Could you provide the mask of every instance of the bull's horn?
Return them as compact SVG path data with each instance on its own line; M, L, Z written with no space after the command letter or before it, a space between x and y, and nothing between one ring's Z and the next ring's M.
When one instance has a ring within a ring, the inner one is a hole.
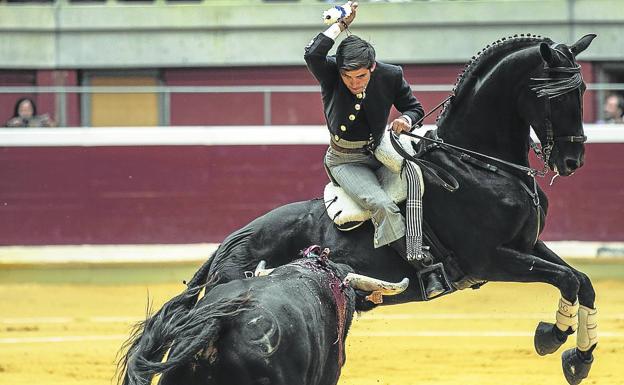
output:
M255 270L254 275L255 277L264 276L269 274L275 269L266 269L266 261L263 260L259 262L259 263Z
M409 284L409 279L405 278L401 281L397 283L393 283L380 280L366 276L353 273L348 273L344 280L344 283L349 285L355 289L366 291L379 291L383 295L396 295L401 293L406 290Z

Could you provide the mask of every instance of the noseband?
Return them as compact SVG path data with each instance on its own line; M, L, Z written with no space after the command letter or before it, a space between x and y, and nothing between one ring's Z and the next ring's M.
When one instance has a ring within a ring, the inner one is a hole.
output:
M549 67L544 70L550 73L554 73L573 74L567 78L555 78L551 77L541 78L531 78L531 80L542 83L531 88L532 91L536 92L538 98L542 97L546 97L546 115L544 119L544 126L546 133L545 141L541 143L543 148L540 151L535 144L531 142L531 147L544 163L543 173L547 173L549 158L556 143L585 143L588 137L584 135L562 136L555 136L552 126L551 117L551 99L555 98L572 91L576 90L582 115L582 94L581 87L583 83L583 79L580 71L581 66L573 62L557 48L553 48L569 61L574 66L570 67Z

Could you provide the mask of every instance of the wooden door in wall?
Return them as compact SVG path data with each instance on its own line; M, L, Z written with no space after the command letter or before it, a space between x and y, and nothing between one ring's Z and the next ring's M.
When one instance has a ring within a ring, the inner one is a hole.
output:
M109 126L156 126L160 124L159 113L159 95L156 93L93 93L90 99L90 110L91 114L90 125L94 127ZM100 86L155 86L159 85L158 78L150 76L96 76L89 78L90 85L95 87Z

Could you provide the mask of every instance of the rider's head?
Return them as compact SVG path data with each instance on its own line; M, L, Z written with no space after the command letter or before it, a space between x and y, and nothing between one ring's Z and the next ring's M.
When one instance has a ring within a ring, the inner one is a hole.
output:
M336 51L336 59L341 78L344 83L351 93L356 94L364 91L376 66L375 57L375 51L371 44L364 40L354 35L350 35L341 42Z

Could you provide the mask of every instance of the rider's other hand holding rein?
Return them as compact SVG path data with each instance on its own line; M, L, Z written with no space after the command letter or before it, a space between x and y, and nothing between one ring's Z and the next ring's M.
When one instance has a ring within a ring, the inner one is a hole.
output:
M411 130L411 122L408 121L409 118L406 116L401 116L395 119L394 119L390 125L390 129L396 134L399 135L403 132L410 132Z

